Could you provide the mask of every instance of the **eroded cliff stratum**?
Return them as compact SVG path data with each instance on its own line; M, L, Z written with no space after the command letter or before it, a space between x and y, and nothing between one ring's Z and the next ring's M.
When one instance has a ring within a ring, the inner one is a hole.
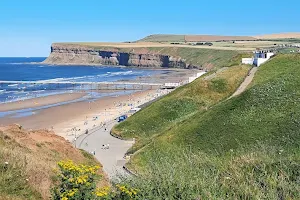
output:
M161 68L159 67L168 68L199 68L202 66L197 66L186 63L185 59L168 55L164 55L157 53L150 52L145 49L138 49L130 48L125 51L121 49L105 47L101 48L95 48L81 45L69 44L52 44L51 49L51 53L44 63L49 64L85 64L114 65L129 66L144 67Z

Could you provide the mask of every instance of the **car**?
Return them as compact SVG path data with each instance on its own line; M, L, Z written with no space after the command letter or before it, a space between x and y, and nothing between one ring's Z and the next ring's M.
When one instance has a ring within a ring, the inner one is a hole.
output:
M125 120L125 118L126 120L128 116L127 115L123 115L118 118L118 122L121 122Z

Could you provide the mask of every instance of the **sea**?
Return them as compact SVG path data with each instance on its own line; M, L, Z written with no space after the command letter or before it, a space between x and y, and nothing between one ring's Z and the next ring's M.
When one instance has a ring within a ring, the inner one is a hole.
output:
M86 90L89 88L82 88L82 86L78 85L74 87L74 84L64 85L63 89L58 87L54 87L53 84L48 84L45 82L59 82L63 81L72 82L104 82L127 81L137 80L142 77L149 77L155 74L161 73L165 73L165 71L159 70L154 70L109 66L78 66L52 65L42 64L41 62L47 58L43 57L19 58L2 58L0 60L0 81L43 81L43 84L14 84L0 83L0 103L10 102L44 96L69 92L70 93L81 90ZM101 93L100 96L111 95L111 93Z

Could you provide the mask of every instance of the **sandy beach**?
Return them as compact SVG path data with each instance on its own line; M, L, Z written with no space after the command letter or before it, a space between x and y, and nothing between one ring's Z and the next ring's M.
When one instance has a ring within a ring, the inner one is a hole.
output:
M88 91L81 93L68 93L60 94L14 102L0 104L0 114L4 112L9 111L7 115L0 115L0 126L15 123L19 124L28 129L48 129L52 130L57 134L69 140L74 140L75 136L85 133L86 130L90 130L116 118L132 109L150 101L171 91L172 90L153 89L149 89L128 94L128 91L119 91L117 95L112 93L113 96L109 96L98 98L88 96ZM162 83L177 83L185 81L190 77L196 74L200 70L165 69L165 72L151 76L147 76L139 77L135 80L128 80L131 82ZM106 93L117 92L115 91L106 91L102 90L97 93ZM76 101L86 95L85 100ZM50 105L62 103L63 102L69 102L58 105L52 106ZM20 112L21 109L27 109L24 113ZM44 106L50 106L45 108Z
M15 102L3 103L0 104L0 112L10 111L23 109L30 108L34 108L42 106L64 102L75 100L80 98L86 95L86 93L65 93L63 94L50 95L48 96L35 98L18 101Z
M35 111L29 116L14 118L7 116L0 118L0 126L15 123L21 124L24 128L31 129L53 129L55 133L69 140L73 140L76 134L78 135L84 133L87 129L89 130L106 122L114 119L133 108L152 100L157 97L166 93L166 90L147 90L145 91L140 91L132 94L128 94L111 97L105 97L92 101L81 101L57 106ZM39 99L40 105L48 104L50 96L47 98ZM25 107L28 103L23 101L17 104L21 107ZM54 95L52 98L58 95Z

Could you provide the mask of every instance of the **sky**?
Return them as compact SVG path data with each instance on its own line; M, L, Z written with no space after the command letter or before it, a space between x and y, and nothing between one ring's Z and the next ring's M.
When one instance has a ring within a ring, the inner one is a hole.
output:
M0 5L0 57L28 56L45 57L50 53L51 43L58 42L116 42L137 40L151 34L202 34L225 35L254 35L287 32L300 32L300 13L298 9L300 5L300 0L287 0L283 1L275 0L252 1L236 0L210 0L206 1L194 0L115 0L107 1L95 0L1 0Z

